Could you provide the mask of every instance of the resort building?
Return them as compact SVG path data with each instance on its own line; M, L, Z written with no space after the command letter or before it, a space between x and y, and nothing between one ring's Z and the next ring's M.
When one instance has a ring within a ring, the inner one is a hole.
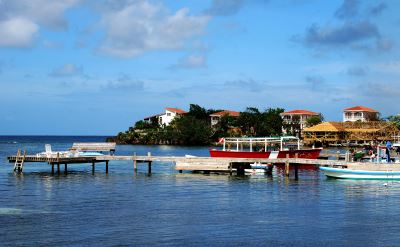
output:
M211 126L218 124L221 118L221 117L225 116L238 117L240 114L240 112L225 110L223 111L217 112L209 115L211 120Z
M306 123L309 118L313 116L320 116L320 113L310 111L306 110L292 110L290 111L284 112L280 114L283 120L283 124L285 125L298 124L300 125L300 130L302 130L306 127ZM283 132L285 134L287 133L287 129L285 128L284 127Z
M159 116L159 124L162 126L167 126L171 123L173 119L187 113L186 111L176 108L165 108L165 113Z
M157 121L160 126L167 126L171 123L173 119L180 116L187 113L186 112L186 111L176 108L165 108L165 113L151 116L144 118L144 121L150 124L151 124Z
M379 120L379 112L373 109L367 107L361 106L357 106L345 109L344 108L343 115L343 122L354 122L359 121L364 122L371 121L375 121Z

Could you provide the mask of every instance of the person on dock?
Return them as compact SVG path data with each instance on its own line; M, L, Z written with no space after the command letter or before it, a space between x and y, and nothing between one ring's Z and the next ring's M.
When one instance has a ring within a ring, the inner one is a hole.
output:
M390 151L391 153L392 143L389 141L387 141L386 144L386 155L387 163L390 163L391 162Z

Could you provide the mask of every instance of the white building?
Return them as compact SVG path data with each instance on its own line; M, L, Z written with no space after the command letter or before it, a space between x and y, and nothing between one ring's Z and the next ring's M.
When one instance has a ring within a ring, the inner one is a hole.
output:
M175 117L178 117L186 113L187 112L177 108L165 108L165 113L158 116L158 119L160 126L168 126L172 121Z
M223 111L217 112L209 115L211 120L211 126L217 125L221 118L221 117L226 116L238 117L240 114L240 112L225 110Z
M302 130L306 127L306 123L309 118L313 116L320 116L320 113L310 111L306 110L292 110L290 111L284 112L280 114L283 120L283 123L286 124L291 124L298 120L300 125L300 129ZM283 133L287 134L286 133L286 129L283 129Z
M373 109L367 107L361 106L357 106L345 109L344 108L343 115L343 122L354 122L359 121L363 122L370 121L374 121L379 119L379 112Z

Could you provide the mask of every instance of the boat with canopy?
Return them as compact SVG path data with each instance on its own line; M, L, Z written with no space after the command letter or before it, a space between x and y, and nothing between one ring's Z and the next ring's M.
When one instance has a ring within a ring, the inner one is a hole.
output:
M292 158L317 159L322 149L318 148L302 149L300 143L300 139L294 136L282 136L280 137L251 137L229 138L221 138L219 143L222 143L222 150L212 149L209 150L211 157L220 158L268 158L272 159L277 158Z

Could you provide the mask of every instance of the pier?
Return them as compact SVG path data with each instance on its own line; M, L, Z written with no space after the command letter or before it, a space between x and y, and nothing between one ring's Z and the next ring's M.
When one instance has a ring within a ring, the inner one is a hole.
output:
M145 155L115 155L116 143L74 143L72 147L68 151L60 152L53 152L50 145L45 145L46 151L35 155L30 155L19 150L16 155L7 157L8 161L14 164L14 172L21 173L25 163L29 163L38 165L47 163L51 168L51 174L60 174L63 165L64 174L68 174L68 167L74 164L86 164L91 165L93 175L97 165L105 165L105 172L109 173L109 163L113 161L113 165L117 165L118 161L128 161L132 162L133 170L135 174L139 165L147 165L147 173L152 174L152 165L165 165L165 163L172 163L178 172L188 171L209 173L211 172L244 175L246 169L252 169L250 164L263 164L268 167L267 172L271 172L275 166L283 167L286 176L290 176L290 170L294 170L294 175L297 180L298 176L298 170L300 166L316 167L323 166L337 168L346 168L378 165L372 162L351 162L350 156L338 153L321 155L316 159L309 159L294 157L289 157L288 153L285 158L232 158L185 156L152 156L150 152ZM395 169L400 171L400 163L390 163L390 169ZM380 163L379 167L384 167Z
M10 163L16 163L21 160L24 163L31 163L38 165L45 163L51 166L51 173L61 174L61 167L63 166L64 173L68 173L68 166L75 164L88 164L92 166L93 174L97 165L104 164L106 173L109 173L109 162L113 161L114 165L117 165L115 161L132 161L133 171L136 172L138 165L147 165L147 171L151 175L153 165L162 165L166 163L173 163L176 170L180 172L187 171L201 172L208 173L213 172L235 174L239 175L244 174L244 169L250 169L250 164L257 163L269 164L273 167L278 165L284 166L286 175L289 176L289 170L294 170L295 179L298 177L298 168L303 165L337 167L346 167L350 165L365 164L365 163L350 162L343 160L309 159L291 158L266 159L254 158L223 158L201 157L167 156L153 156L149 153L145 156L134 155L130 156L126 155L107 155L88 157L62 157L59 155L55 157L38 157L35 155L22 155L20 151L17 155L6 157ZM22 168L18 172L22 172Z

